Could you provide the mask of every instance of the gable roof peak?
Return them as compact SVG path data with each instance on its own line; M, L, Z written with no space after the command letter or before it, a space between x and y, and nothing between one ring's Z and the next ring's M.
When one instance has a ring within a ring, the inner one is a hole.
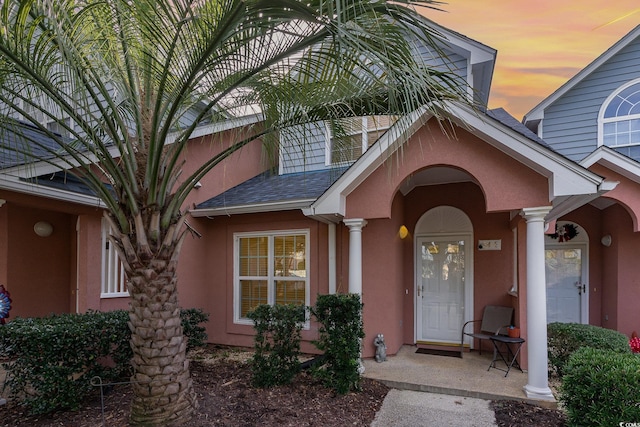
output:
M635 40L640 37L640 25L638 25L600 55L588 65L580 71L532 109L523 117L523 124L534 124L539 121L544 117L544 110L548 107L592 73L616 54Z

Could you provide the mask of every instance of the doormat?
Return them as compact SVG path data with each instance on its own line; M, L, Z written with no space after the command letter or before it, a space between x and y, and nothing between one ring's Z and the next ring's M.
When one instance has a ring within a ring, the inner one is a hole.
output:
M453 357L461 358L461 355L459 351L455 351L445 350L434 349L418 348L416 352L416 353L423 354L435 355Z

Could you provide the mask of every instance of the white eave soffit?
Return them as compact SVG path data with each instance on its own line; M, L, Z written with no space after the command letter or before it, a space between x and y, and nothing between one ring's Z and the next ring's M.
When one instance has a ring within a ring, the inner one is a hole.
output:
M94 196L86 195L56 188L54 188L20 180L19 178L0 175L0 189L4 190L13 191L34 196L45 197L50 199L90 206L101 208L107 207L100 198Z
M583 167L588 168L597 163L600 164L625 177L636 183L640 183L640 163L628 157L623 155L608 147L605 146L601 146L579 162Z

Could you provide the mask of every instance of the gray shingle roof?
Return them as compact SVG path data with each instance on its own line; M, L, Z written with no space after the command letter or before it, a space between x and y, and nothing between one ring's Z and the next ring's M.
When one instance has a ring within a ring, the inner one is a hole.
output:
M207 209L228 208L242 206L275 203L283 203L317 199L348 169L343 167L281 175L268 171L244 182L196 206L196 210ZM27 155L15 151L15 147L23 143L17 133L6 130L0 136L5 140L0 148L0 169L20 165L33 160ZM95 195L92 191L77 178L63 172L50 175L42 176L32 180L39 184L87 195ZM487 111L486 115L526 137L548 148L548 144L502 108ZM34 127L22 123L21 131L28 140L32 139L45 146L55 150L56 143ZM38 148L36 144L32 144L34 157L50 157L43 148Z
M29 179L20 179L23 181L57 189L68 191L84 195L96 197L96 193L81 180L72 174L64 172L58 172L51 174L44 175Z
M264 204L278 202L292 202L300 200L318 199L343 173L347 168L333 168L330 169L280 175L272 172L266 172L244 182L196 206L196 210L201 209L210 209L240 206Z
M196 206L196 210L228 208L243 206L267 204L277 202L293 202L299 200L317 199L345 172L346 168L279 175L271 172L266 172L240 184L233 188ZM524 136L546 147L550 148L543 140L503 109L488 110L486 114L491 118L510 128Z
M0 170L33 162L39 159L46 159L55 157L48 150L58 150L59 146L55 141L48 137L42 132L33 126L19 122L10 122L6 121L1 124L0 137L3 141L0 145Z
M497 108L495 109L489 110L485 113L490 117L496 120L515 131L549 149L553 149L547 143L536 134L502 108Z

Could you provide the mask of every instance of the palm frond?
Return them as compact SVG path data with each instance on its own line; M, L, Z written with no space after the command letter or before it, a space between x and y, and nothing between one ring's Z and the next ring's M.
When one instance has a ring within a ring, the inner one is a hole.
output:
M46 152L80 176L102 198L113 213L122 232L131 232L131 217L148 208L162 213L157 229L165 229L180 216L180 210L193 184L223 159L255 139L276 143L281 130L306 123L366 115L404 115L425 106L436 113L446 108L448 100L465 100L467 88L444 61L438 66L425 64L422 55L426 48L438 57L438 34L433 25L415 11L416 6L438 8L442 3L430 1L276 0L9 0L1 3L0 18L0 128L9 129L16 120L24 120L57 144ZM185 147L196 128L213 120L228 120L243 111L260 112L265 120L260 127L244 129L242 136L213 159L205 159L191 176L181 176ZM26 141L24 156L32 148L37 141ZM53 119L57 125L54 130L45 124ZM37 158L39 151L35 149L29 154Z

